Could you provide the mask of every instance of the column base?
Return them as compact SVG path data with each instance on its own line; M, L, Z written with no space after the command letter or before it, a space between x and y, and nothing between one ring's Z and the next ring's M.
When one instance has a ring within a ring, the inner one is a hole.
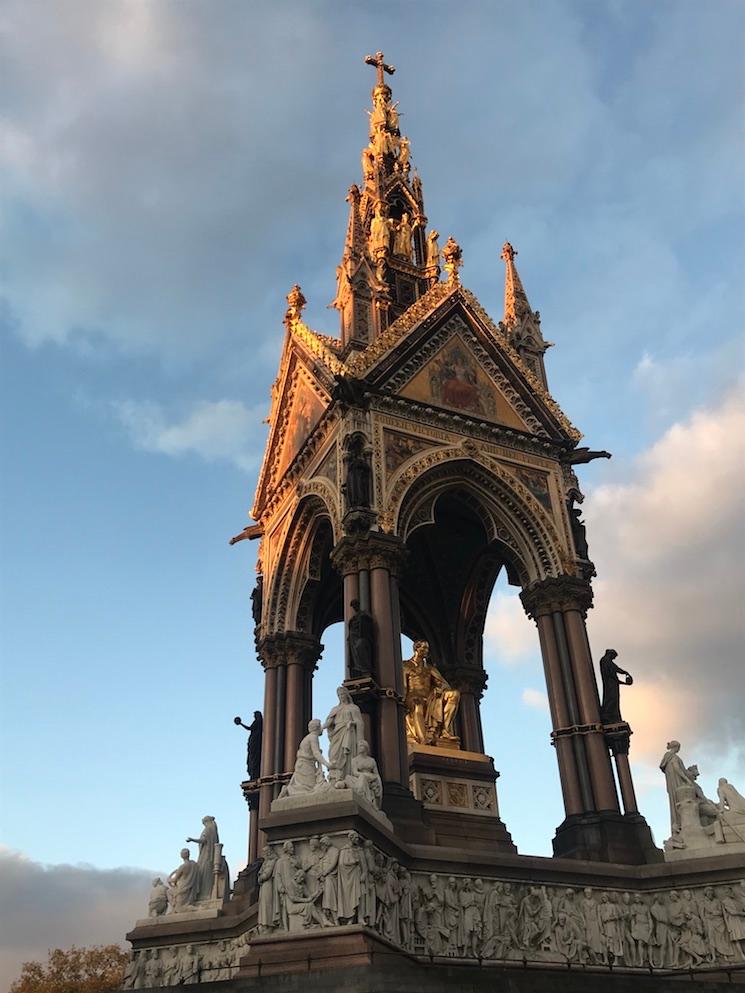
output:
M406 842L417 844L436 844L435 834L425 816L423 803L414 797L412 791L395 782L383 782L383 788L382 809L393 823L396 835Z
M636 865L663 862L663 853L654 843L651 831L644 817L637 813L624 815L616 812L602 812L570 816L557 828L553 843L554 857L580 859L590 861Z

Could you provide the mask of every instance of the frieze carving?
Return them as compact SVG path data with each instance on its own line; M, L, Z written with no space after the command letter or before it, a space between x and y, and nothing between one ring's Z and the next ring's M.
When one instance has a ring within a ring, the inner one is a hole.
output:
M259 873L260 889L257 934L282 934L355 923L364 924L416 956L461 959L610 966L615 970L648 969L690 970L709 965L727 965L745 961L745 879L737 878L712 885L676 889L669 885L645 887L644 891L548 884L538 879L524 883L510 879L412 871L354 831L269 844Z

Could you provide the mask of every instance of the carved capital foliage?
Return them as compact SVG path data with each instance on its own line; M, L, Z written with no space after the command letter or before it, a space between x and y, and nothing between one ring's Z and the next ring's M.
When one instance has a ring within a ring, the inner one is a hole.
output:
M448 668L447 673L448 678L452 686L458 689L463 693L471 693L478 701L482 697L488 681L488 675L483 669L464 666L459 666L452 668Z
M523 591L520 596L526 613L533 619L555 611L578 610L585 616L588 610L592 607L593 595L589 580L567 575L554 576L535 583Z
M377 532L373 532L363 535L344 536L331 552L332 565L344 576L355 573L362 569L384 568L394 575L398 575L407 555L403 542L398 537Z
M309 671L313 671L323 651L323 645L316 639L311 636L296 632L281 632L262 638L258 643L258 655L262 664L265 669L294 664L300 664Z

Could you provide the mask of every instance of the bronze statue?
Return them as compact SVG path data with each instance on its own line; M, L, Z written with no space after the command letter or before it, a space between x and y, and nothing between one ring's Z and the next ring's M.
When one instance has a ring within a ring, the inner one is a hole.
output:
M256 710L252 724L248 726L244 724L239 716L234 717L234 723L242 727L249 732L247 746L247 770L248 778L251 782L260 778L263 725L262 713Z
M603 689L603 693L600 714L602 724L607 725L621 723L622 719L620 711L620 686L622 682L617 676L622 675L627 678L622 683L629 686L633 684L633 679L630 674L615 663L618 653L612 649L608 649L600 660L599 665Z
M347 626L348 632L347 641L349 653L350 678L354 679L371 675L373 662L374 623L371 614L361 609L359 601L355 599L351 601L351 607L354 612L350 617Z
M568 508L571 530L574 543L578 558L589 561L589 550L586 537L586 530L584 522L581 519L582 512L579 508L574 506L576 497L573 494L568 504Z
M406 733L410 742L425 744L435 744L439 741L458 742L453 730L454 719L457 713L460 699L460 691L453 689L429 659L429 645L425 640L414 643L414 656L404 662L404 691L406 711Z
M252 615L255 627L261 625L262 615L263 587L263 575L258 575L255 586L251 594L252 610Z
M345 490L349 509L362 508L369 508L371 504L371 482L372 472L366 449L366 441L362 433L355 433L348 439L345 457L346 469L346 475Z

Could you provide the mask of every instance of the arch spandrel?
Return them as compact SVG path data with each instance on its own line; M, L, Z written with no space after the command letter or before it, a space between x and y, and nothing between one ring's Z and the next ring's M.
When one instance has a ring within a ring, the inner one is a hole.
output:
M433 450L407 464L391 481L381 522L384 530L396 534L406 541L417 528L434 522L434 509L438 497L449 490L460 489L470 496L483 520L488 540L502 545L511 556L522 586L564 573L567 555L553 521L540 503L518 479L498 462L481 453L472 445L467 453L461 445Z
M291 520L285 531L281 548L273 558L271 574L265 576L268 605L262 622L262 635L270 635L288 631L305 631L311 634L316 626L312 603L319 598L311 593L322 584L330 570L329 553L339 536L334 523L338 515L330 507L321 491L327 488L323 480L314 480L313 484L305 484L304 492L291 514Z

